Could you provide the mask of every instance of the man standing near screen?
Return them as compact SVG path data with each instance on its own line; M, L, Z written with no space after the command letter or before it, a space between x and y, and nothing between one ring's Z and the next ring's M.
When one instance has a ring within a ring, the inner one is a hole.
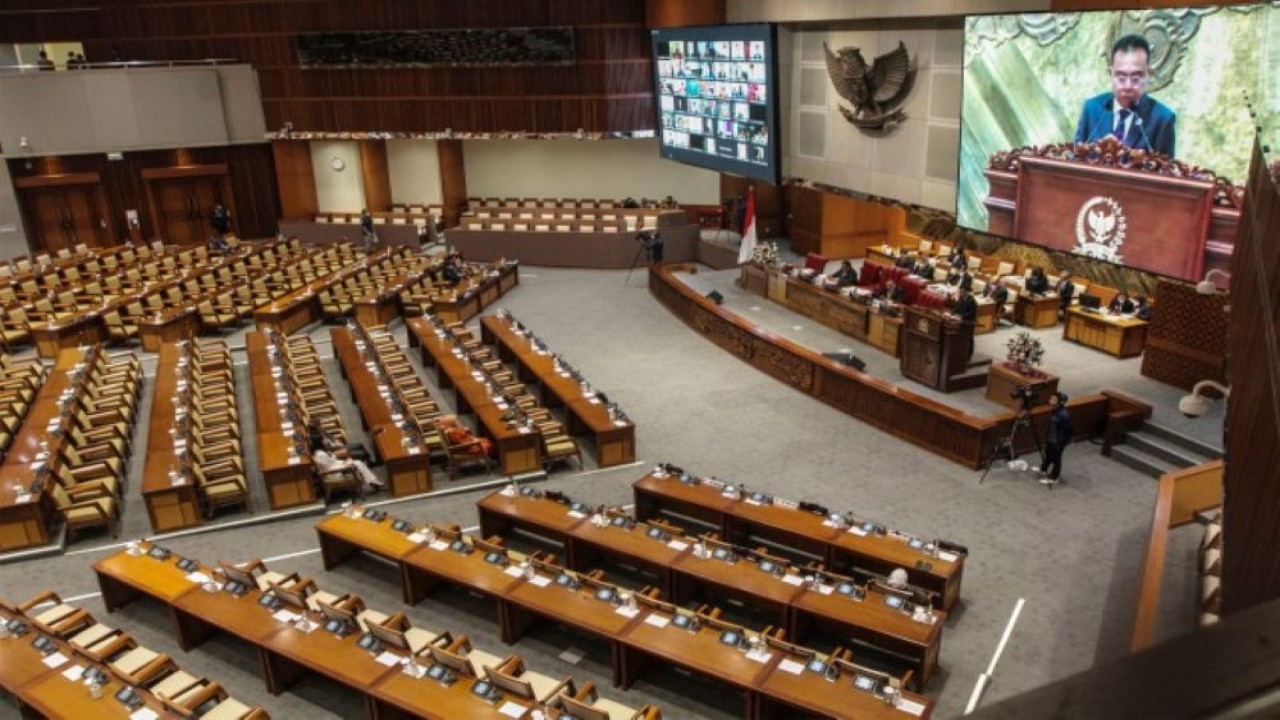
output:
M1118 39L1113 45L1110 62L1112 91L1091 98L1085 102L1078 123L1075 136L1076 143L1092 142L1113 135L1128 147L1154 151L1173 157L1175 153L1175 113L1166 106L1144 93L1151 77L1149 64L1151 49L1149 42L1141 35L1127 35Z

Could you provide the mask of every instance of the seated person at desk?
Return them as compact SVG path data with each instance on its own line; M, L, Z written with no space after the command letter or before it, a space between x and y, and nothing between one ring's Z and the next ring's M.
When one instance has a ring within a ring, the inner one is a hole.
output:
M968 264L966 254L963 248L958 245L954 248L952 253L948 258L948 263L953 270L957 268L967 268Z
M890 279L883 284L872 296L876 299L880 299L899 304L905 302L905 294L902 288L899 288L894 280Z
M494 449L492 441L487 438L476 437L465 427L459 423L456 416L448 415L440 417L437 422L439 426L447 444L456 452L479 456L485 455L494 456Z
M1032 269L1030 274L1026 279L1024 287L1027 293L1041 296L1048 292L1049 286L1048 279L1042 268L1037 267Z
M966 266L960 266L958 271L954 269L948 277L948 284L963 290L972 291L972 286L973 278Z
M1114 314L1123 314L1130 315L1134 314L1136 308L1134 304L1130 299L1126 292L1122 291L1112 300L1109 306L1110 312Z
M849 260L843 260L839 269L832 277L836 285L841 288L857 285L858 281L858 273Z
M323 475L349 469L354 469L360 478L366 492L382 489L385 485L369 468L363 461L337 458L327 450L321 449L313 452L311 457L316 466L318 474Z
M991 300L996 305L997 322L1005 315L1005 307L1008 301L1008 288L1003 284L1001 276L994 276L987 284L983 291L983 297Z
M934 274L934 267L924 258L922 257L917 260L911 274L932 281Z
M318 417L311 417L307 424L310 453L326 450L341 457L351 457L364 462L372 466L376 466L365 447L358 443L343 445L325 431Z
M1065 315L1065 310L1069 308L1075 291L1075 287L1070 273L1064 271L1061 277L1055 287L1055 292L1060 297L1059 314L1061 316Z
M900 251L898 255L895 257L894 264L895 267L911 270L915 264L915 260L913 256L908 254L904 251Z
M1134 311L1134 315L1137 319L1150 322L1152 310L1147 297L1143 295L1136 296L1136 302Z
M440 277L451 286L456 286L462 281L463 275L456 255L452 255L447 257L440 271Z

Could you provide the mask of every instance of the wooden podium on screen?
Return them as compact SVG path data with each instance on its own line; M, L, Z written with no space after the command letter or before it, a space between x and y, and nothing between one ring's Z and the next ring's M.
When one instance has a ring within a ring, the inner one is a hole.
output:
M1171 173L1122 167L1129 151L1111 138L1089 145L1062 145L995 154L986 173L991 189L984 203L989 213L988 232L1020 239L1069 253L1082 254L1173 277L1195 280L1211 267L1228 268L1240 211L1221 201L1215 206L1215 196L1230 196L1230 185L1203 171L1204 179L1189 177L1187 172ZM1162 157L1145 160L1146 154L1134 150L1127 162L1135 167L1148 162L1165 169L1187 170L1186 166ZM1100 160L1064 159L1071 153L1088 153Z
M904 376L930 387L946 393L985 385L987 372L965 374L969 367L969 350L973 336L973 326L951 319L944 319L941 314L933 310L909 306L904 308L904 319L901 341L903 345L900 360L900 370ZM978 364L987 365L989 361Z

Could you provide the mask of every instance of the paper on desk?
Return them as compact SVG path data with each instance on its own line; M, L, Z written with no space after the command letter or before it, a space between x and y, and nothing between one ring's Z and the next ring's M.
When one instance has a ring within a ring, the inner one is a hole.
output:
M400 663L400 659L399 656L393 653L385 651L375 658L378 663L389 667L394 666Z
M667 543L668 547L678 551L682 551L688 548L689 544L685 542L679 540L673 539Z
M941 559L947 562L954 562L958 559L959 555L950 552L940 551L937 556Z
M538 587L545 587L551 584L552 580L544 576L538 575L529 580L530 583Z
M912 701L904 699L900 699L897 706L897 709L915 716L921 716L925 709L925 705Z
M645 623L652 625L659 628L663 628L670 624L670 619L665 616L657 614L650 614L645 619Z
M830 585L823 584L819 584L817 589L820 594L825 595L830 595L834 590L834 586Z
M506 716L513 718L521 718L526 712L526 707L512 701L506 701L503 705L499 707L499 712Z
M767 662L772 658L772 654L762 650L763 649L757 648L746 653L746 657L749 659L762 664Z
M778 668L779 669L794 675L799 675L803 672L805 665L790 659L784 659L779 663Z
M630 424L628 421L620 420L615 420L614 425L618 427L626 427Z
M862 527L853 526L849 528L848 532L856 535L861 537L865 537L867 535L867 531L861 528Z
M407 451L407 455L417 455L421 453L421 449L415 446L413 447L409 447Z
M31 501L32 497L32 493L22 493L15 496L15 503L19 504L24 503Z
M782 579L784 583L795 586L799 586L803 584L803 579L800 575L788 574L783 577Z
M430 543L429 547L434 550L441 551L448 549L449 545L443 541L437 540Z
M292 622L298 619L300 617L288 610L279 610L271 616L275 619L282 622Z
M517 429L520 434L528 434L532 432L530 428L525 427L521 427Z
M65 678L73 682L79 681L85 671L84 667L77 665L73 665L61 673Z
M407 538L411 543L419 544L425 540L425 537L422 533L415 532L408 535Z
M625 605L620 605L615 610L616 613L628 618L633 618L639 614L639 609L630 607Z
M196 571L186 575L187 580L195 584L201 584L211 581L210 577L202 572Z
M41 662L50 668L56 668L67 662L68 658L59 652L55 652L43 658Z
M288 465L295 465L301 463L301 458L297 457L291 457L287 460Z
M513 577L521 577L523 574L523 570L520 566L516 565L509 565L504 571L504 573Z
M568 513L569 516L577 518L585 518L587 514L577 511L570 510Z
M153 709L143 707L130 715L130 720L156 720L160 717Z

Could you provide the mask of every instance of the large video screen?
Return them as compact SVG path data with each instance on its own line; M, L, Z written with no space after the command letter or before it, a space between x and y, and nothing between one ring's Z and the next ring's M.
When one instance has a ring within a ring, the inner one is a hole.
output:
M1239 208L1258 121L1250 117L1249 104L1259 113L1275 112L1280 58L1280 4L1226 7L975 16L966 19L957 214L960 225L1177 278L1198 280L1206 269L1227 266L1235 236L1234 214Z
M658 115L657 125L662 157L726 173L736 174L778 184L780 170L776 70L777 63L774 27L770 23L653 30L652 36Z

